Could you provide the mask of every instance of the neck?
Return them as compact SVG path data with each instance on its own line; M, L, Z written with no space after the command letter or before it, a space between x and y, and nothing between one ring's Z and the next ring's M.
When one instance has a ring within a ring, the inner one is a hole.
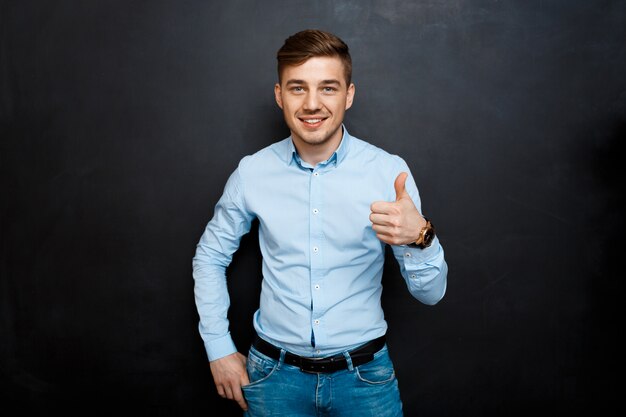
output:
M336 135L321 143L314 144L308 143L296 138L292 135L294 145L301 159L307 163L314 167L319 163L328 160L331 156L338 148L341 142L343 135L343 129L339 129Z

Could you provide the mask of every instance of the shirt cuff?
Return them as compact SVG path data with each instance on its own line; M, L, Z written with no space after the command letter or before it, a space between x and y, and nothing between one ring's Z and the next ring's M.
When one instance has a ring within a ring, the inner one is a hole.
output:
M216 360L229 355L238 351L229 333L224 336L217 339L214 339L208 342L205 342L205 347L209 361Z
M406 245L402 246L404 257L405 265L416 265L424 263L435 258L438 254L440 250L440 245L439 241L436 236L433 241L429 247L423 249L419 248L411 247Z

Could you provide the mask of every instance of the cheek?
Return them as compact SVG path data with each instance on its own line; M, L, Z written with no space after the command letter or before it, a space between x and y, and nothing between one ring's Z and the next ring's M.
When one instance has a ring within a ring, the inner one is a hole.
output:
M346 109L347 103L345 98L341 99L337 99L330 101L326 102L325 104L328 109L333 111L335 113L341 113L345 111Z
M298 104L295 100L291 99L284 99L282 102L282 107L286 114L287 113L292 113L299 108Z
M335 114L339 114L340 115L344 113L346 109L346 104L347 103L343 102L338 104L335 106Z

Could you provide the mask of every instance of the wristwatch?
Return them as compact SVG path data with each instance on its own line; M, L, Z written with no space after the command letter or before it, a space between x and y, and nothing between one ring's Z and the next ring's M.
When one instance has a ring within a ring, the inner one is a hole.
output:
M434 239L435 235L435 230L430 220L425 217L423 218L427 221L426 226L423 227L420 232L419 237L415 242L408 244L409 247L416 247L422 249L429 247Z

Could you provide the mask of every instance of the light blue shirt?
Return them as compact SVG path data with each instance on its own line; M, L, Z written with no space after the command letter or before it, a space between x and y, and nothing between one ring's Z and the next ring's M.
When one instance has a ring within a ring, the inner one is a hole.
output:
M376 237L369 219L371 203L375 201L395 201L394 181L401 172L407 172L406 189L421 213L421 206L417 187L404 160L350 135L344 127L341 144L329 159L314 167L301 160L290 137L243 158L228 180L223 194L215 207L214 214L199 241L193 261L194 293L200 320L199 329L210 361L237 352L229 332L227 314L229 299L225 273L244 234L248 233L255 218L259 220L259 241L262 258L262 285L259 308L253 316L253 325L260 337L295 354L310 357L328 356L386 334L387 326L381 306L381 282L386 245ZM429 248L422 249L405 246L391 246L411 296L428 305L436 304L445 294L447 278L447 268L442 247L437 237Z

